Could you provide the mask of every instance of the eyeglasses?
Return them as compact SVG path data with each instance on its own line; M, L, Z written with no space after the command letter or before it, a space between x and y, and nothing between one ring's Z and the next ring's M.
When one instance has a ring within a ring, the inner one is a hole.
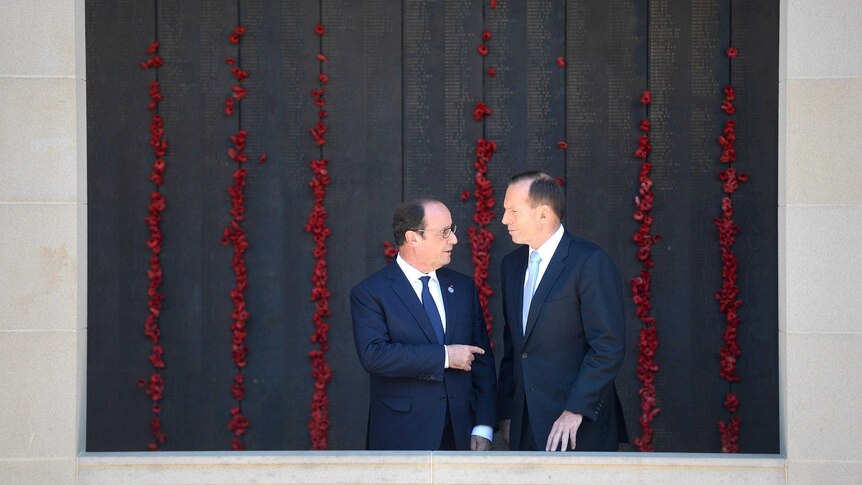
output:
M457 225L453 223L452 225L437 232L444 239L448 239L451 235L455 234L457 229ZM419 229L414 232L423 233L427 231L424 229Z

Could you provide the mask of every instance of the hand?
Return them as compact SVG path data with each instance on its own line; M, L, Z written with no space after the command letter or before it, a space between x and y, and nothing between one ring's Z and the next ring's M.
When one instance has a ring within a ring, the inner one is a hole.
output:
M570 441L572 451L576 446L576 435L579 427L583 419L582 415L567 411L563 411L560 417L554 422L546 444L546 451L556 451L557 446L560 445L560 451L566 451L566 448Z
M482 354L486 353L483 349L475 346L458 344L454 345L449 345L445 346L449 360L449 368L467 371L471 371L471 364L475 358L473 354Z
M501 434L502 439L508 447L510 443L510 431L511 419L508 419L500 421L499 426Z
M491 447L491 442L485 438L477 435L471 435L470 448L473 451L488 451Z

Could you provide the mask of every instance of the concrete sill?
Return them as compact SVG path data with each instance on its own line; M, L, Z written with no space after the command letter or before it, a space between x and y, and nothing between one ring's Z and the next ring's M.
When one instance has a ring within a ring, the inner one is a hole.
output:
M778 455L747 455L636 453L570 453L566 454L503 452L474 453L462 452L438 452L295 451L291 452L224 452L82 453L78 459L78 485L196 484L357 484L591 484L595 483L634 484L784 484L786 459Z

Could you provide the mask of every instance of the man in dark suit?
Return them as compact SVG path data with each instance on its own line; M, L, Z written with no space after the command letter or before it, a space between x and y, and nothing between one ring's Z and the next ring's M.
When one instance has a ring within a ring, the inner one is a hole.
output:
M362 365L370 375L370 403L367 440L367 448L377 450L486 450L490 448L496 416L496 374L487 331L476 288L472 278L442 267L450 262L452 249L457 242L456 227L446 206L432 196L406 200L396 211L393 218L393 231L399 251L396 261L365 279L353 288L350 295L355 345Z
M504 257L501 267L504 319L504 353L500 370L500 426L503 439L514 450L565 450L569 448L579 451L618 450L620 442L627 442L627 434L614 382L624 357L625 345L625 325L620 277L612 259L598 246L573 236L563 228L564 196L557 181L544 172L526 172L512 177L505 195L503 222L514 242L523 245Z

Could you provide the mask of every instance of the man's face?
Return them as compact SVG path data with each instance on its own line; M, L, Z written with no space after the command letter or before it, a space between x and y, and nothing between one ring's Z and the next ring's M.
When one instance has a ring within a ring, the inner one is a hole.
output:
M540 221L540 206L532 207L529 198L529 188L532 182L530 179L508 185L504 201L504 211L502 223L507 226L512 241L517 244L528 244L536 250L539 245L534 245L541 234Z
M447 238L442 237L442 232L453 224L450 212L443 203L431 202L424 207L425 215L425 226L423 231L417 234L417 244L414 249L420 271L429 272L450 264L453 247L459 241L453 231Z

